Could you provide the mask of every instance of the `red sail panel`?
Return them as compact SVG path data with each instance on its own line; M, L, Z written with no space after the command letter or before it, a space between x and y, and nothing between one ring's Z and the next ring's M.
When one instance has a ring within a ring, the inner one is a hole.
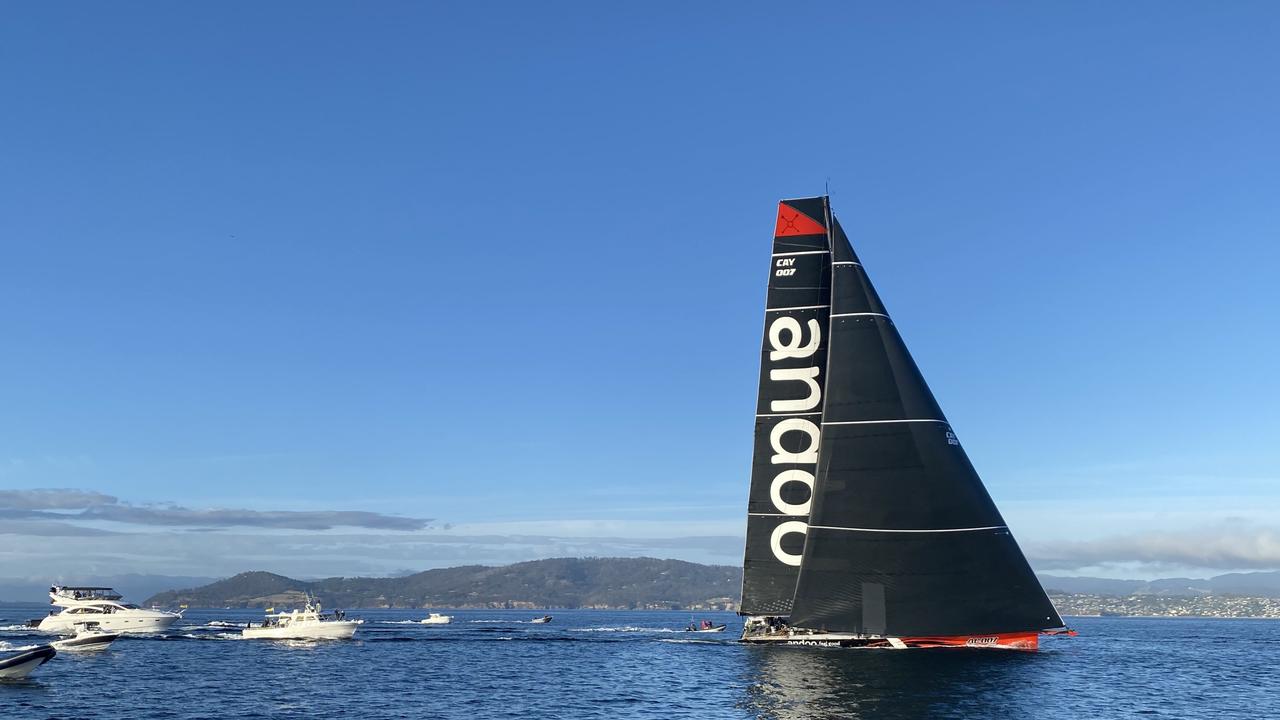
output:
M808 216L800 210L784 201L779 203L774 237L782 237L800 235L826 234L826 229L820 221Z

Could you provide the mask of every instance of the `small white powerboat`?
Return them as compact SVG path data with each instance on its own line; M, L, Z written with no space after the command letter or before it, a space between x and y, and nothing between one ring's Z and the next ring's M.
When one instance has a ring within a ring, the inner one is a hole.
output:
M686 627L684 631L687 632L710 633L717 632L723 632L727 626L726 624L722 624L718 625L712 625L699 627L693 626Z
M352 638L357 628L364 620L348 620L340 610L332 614L322 614L320 604L308 598L304 609L289 612L275 613L269 609L265 619L260 625L250 624L242 630L242 637L246 638L292 640L335 640Z
M529 621L534 624L543 624L550 623L553 619L551 615L546 615Z
M452 616L442 614L433 612L426 618L419 621L420 623L425 624L437 625L450 624L452 620Z
M41 645L36 647L5 656L0 656L0 679L7 680L25 678L38 667L54 657L56 653L56 649L49 645Z
M72 637L50 643L58 651L86 651L101 650L107 648L112 642L120 637L121 633L104 631L98 622L88 621L77 624L77 633Z

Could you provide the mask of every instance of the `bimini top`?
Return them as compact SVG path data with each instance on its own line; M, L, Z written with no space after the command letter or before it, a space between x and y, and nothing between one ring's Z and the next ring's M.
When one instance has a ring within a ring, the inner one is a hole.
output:
M79 586L55 586L50 587L50 596L55 604L59 599L85 601L104 600L117 601L122 599L122 595L116 592L113 588L107 587Z

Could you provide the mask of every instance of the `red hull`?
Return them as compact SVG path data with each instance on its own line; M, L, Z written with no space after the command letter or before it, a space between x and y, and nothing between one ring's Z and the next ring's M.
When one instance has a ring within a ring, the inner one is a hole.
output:
M755 644L779 644L805 646L900 649L964 648L1010 650L1034 652L1038 650L1038 632L1018 632L986 635L944 636L927 636L892 638L876 638L854 637L822 633L784 634L743 637L740 641Z
M1007 649L1033 651L1038 649L1038 633L1031 632L973 636L931 637L904 637L899 640L908 647L917 648L938 648L957 647Z

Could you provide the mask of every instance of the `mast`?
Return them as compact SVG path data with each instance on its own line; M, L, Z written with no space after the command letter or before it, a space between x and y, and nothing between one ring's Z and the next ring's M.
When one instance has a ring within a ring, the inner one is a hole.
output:
M830 256L829 208L825 197L784 200L779 204L770 263L761 358L740 615L785 616L790 612L804 545L818 457L826 369L831 267Z
M1045 630L1064 624L1044 592L929 389L837 220L830 216L832 282L827 368L820 448L810 516L790 622L793 627L884 637L939 636Z

